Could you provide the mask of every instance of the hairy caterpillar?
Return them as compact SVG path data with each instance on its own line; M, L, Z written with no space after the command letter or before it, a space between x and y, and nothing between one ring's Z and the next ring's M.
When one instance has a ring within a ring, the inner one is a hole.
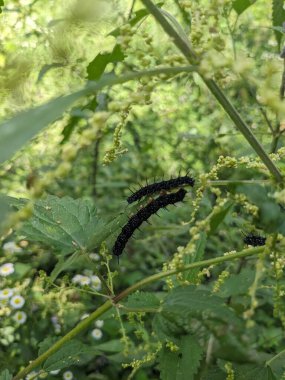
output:
M166 206L176 203L183 200L187 192L187 191L183 189L179 189L176 193L165 194L160 196L152 201L147 205L141 209L134 215L130 218L127 224L122 228L121 232L117 238L113 248L113 254L119 257L122 253L128 241L136 229L138 229L143 222L148 220L150 216L157 212L162 208L166 208Z
M260 235L255 235L251 233L246 236L245 235L244 242L245 244L250 245L255 247L260 246L261 246L265 245L266 241L266 237L258 236Z
M137 191L127 198L127 202L130 204L141 199L143 197L164 190L164 191L168 191L181 186L185 185L189 185L193 187L195 183L195 181L193 178L186 175L187 176L182 176L168 180L164 180L160 182L153 183L145 186L141 188Z

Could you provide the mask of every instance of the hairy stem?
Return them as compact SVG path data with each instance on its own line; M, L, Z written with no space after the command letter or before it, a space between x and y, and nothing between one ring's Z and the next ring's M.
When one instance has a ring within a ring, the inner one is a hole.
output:
M108 300L88 317L81 321L70 331L36 359L32 361L29 365L19 372L12 380L20 380L33 370L38 367L52 355L60 349L63 345L71 340L80 333L86 329L98 318L120 301L132 293L139 289L169 276L195 268L201 267L205 267L229 261L259 254L263 251L264 247L246 249L240 252L198 262L189 264L181 268L158 273L148 277L140 281L126 289L116 296Z
M247 184L251 185L256 184L270 184L271 181L269 180L210 180L206 183L210 186L226 186L230 185Z
M279 170L272 161L250 129L241 117L237 110L231 103L214 80L205 78L202 74L199 74L208 88L226 112L240 132L241 132L251 146L264 163L270 172L276 179L279 183L283 181L282 175ZM142 0L142 2L148 10L160 24L167 34L172 38L173 42L191 64L198 65L198 58L191 46L189 42L182 38L164 16L162 12L153 4L151 0Z

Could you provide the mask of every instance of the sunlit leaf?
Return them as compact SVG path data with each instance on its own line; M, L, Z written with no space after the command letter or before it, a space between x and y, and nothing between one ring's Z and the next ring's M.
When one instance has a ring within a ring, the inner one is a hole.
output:
M76 200L69 197L60 198L53 196L48 196L46 199L40 200L35 203L32 217L24 223L20 233L25 235L27 239L43 243L52 246L66 254L78 250L83 250L101 241L100 231L105 223L98 219L96 208L91 201L80 199Z
M235 0L233 3L233 7L235 11L236 11L238 15L240 15L247 9L257 1L255 0Z
M0 163L8 159L35 135L41 131L47 125L57 120L70 105L82 96L84 92L80 91L63 97L57 98L43 105L21 113L0 125Z
M93 81L99 79L104 72L106 67L109 63L114 63L122 61L125 57L121 49L120 45L115 45L111 53L99 53L89 64L87 68L88 80Z

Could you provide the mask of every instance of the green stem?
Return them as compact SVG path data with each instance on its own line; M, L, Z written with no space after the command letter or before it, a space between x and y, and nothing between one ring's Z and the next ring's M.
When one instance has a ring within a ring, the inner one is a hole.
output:
M148 277L140 281L126 289L112 299L107 300L106 302L86 318L78 323L75 327L46 351L33 361L16 375L12 380L20 380L33 370L38 367L52 355L56 352L66 343L90 326L93 322L107 311L114 305L135 291L145 286L169 276L195 268L202 267L206 267L217 264L258 254L263 251L264 247L259 247L242 250L244 251L215 258L192 263L178 269L174 269L156 274Z
M211 180L207 181L207 183L209 186L224 186L231 185L248 184L252 185L255 184L270 184L271 181L269 180Z
M84 95L91 94L100 90L105 87L113 86L118 84L122 84L129 81L141 78L145 76L157 76L163 74L173 76L171 75L176 75L185 72L191 73L197 71L198 67L194 65L189 66L173 67L160 67L153 69L145 70L136 72L132 72L121 75L123 76L109 75L104 76L97 82L90 82L84 89L79 91Z
M214 80L205 78L202 74L199 74L208 88L223 108L239 130L243 135L264 163L270 172L276 179L279 183L283 181L282 175L279 170L272 161L259 142L253 134L251 130L243 120L236 109L218 86ZM172 39L175 44L189 62L189 63L197 65L198 61L198 57L191 47L189 42L182 38L164 16L160 10L153 4L151 0L142 0L142 2L148 10L160 24L165 31Z

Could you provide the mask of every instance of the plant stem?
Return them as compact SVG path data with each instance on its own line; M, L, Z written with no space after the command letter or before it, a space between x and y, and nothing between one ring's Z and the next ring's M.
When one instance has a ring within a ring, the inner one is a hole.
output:
M20 380L26 376L30 372L39 366L62 347L66 343L90 326L90 324L110 309L117 303L135 291L145 286L169 276L195 268L201 267L205 267L245 257L256 255L263 252L264 247L259 247L255 248L246 249L240 252L222 256L189 264L181 268L158 273L148 277L140 281L126 289L112 299L108 300L88 317L81 321L70 331L36 359L32 361L29 365L19 372L12 380Z
M277 121L276 128L273 132L273 137L271 145L271 152L274 153L276 152L278 146L278 142L280 137L282 133L281 128L281 123L279 119L278 121L278 115L277 117ZM283 71L282 75L280 88L279 90L279 94L280 100L284 100L285 86L285 57L283 60Z
M170 75L168 76L179 74L184 72L189 73L197 71L198 67L194 65L188 65L190 66L170 67L160 67L153 69L127 73L120 76L112 75L105 75L97 82L91 82L83 89L79 91L82 95L86 95L91 94L100 90L105 87L113 86L118 84L122 84L132 80L139 79L145 76L158 76L161 74Z
M271 181L269 180L210 180L206 183L210 186L223 186L232 185L237 184L235 185L242 184L252 184L250 185L257 184L270 184Z
M206 78L198 71L202 79L208 88L226 112L239 130L243 135L264 163L270 172L276 179L279 183L283 181L282 175L279 170L272 161L259 142L255 137L236 109L218 86L214 80ZM193 50L189 42L182 38L164 16L160 10L153 4L151 0L142 0L142 2L148 10L160 24L165 31L172 39L174 43L188 61L189 63L197 65L198 61L198 58L196 54Z

